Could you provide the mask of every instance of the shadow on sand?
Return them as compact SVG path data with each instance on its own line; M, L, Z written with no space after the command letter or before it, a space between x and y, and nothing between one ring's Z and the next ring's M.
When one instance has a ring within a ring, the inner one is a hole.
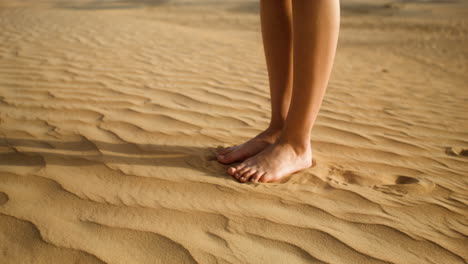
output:
M215 148L209 148L148 144L120 143L111 143L93 140L67 141L44 140L11 138L0 138L0 147L7 147L15 149L20 148L22 151L8 152L0 153L0 166L4 165L9 166L42 166L46 164L52 164L64 166L89 166L98 163L153 166L160 167L167 167L195 169L206 175L217 177L229 176L225 173L228 167L217 162L215 158ZM21 148L28 148L26 151Z

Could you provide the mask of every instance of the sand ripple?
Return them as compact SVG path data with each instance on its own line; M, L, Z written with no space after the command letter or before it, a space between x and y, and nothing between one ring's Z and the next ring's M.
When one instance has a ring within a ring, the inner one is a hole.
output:
M0 7L0 245L4 263L377 263L466 263L468 235L468 159L467 77L460 73L466 68L466 46L462 52L452 43L466 41L468 29L455 17L427 25L423 17L390 17L384 22L377 20L383 9L374 16L355 16L357 6L345 15L334 74L313 135L315 166L278 183L266 184L238 184L225 173L227 167L213 160L213 151L217 146L239 143L258 132L268 124L268 84L254 6L227 1L223 10L207 5L176 8L147 1L98 5L77 1L67 4L2 1ZM398 6L391 6L393 12L426 8L433 8L434 4ZM439 4L449 12L456 7ZM384 24L377 29L375 20Z

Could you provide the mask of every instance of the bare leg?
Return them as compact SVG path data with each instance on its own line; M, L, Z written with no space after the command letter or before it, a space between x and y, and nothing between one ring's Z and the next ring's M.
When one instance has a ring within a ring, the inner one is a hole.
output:
M248 159L236 166L229 168L228 172L242 182L250 180L254 181L267 182L275 181L287 175L311 166L312 162L312 153L310 145L310 133L316 119L329 79L335 54L339 28L339 0L292 0L293 12L293 84L292 99L286 121L280 139L255 156Z
M271 119L269 127L264 131L252 139L240 145L224 149L219 152L217 156L218 161L227 164L246 159L258 153L278 140L285 123L291 98L292 84L292 20L291 13L292 11L291 0L262 0L260 3L260 9L263 40L269 78L271 102Z

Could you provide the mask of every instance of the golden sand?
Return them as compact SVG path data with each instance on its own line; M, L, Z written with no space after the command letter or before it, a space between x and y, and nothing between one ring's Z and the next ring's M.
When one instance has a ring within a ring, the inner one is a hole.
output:
M227 167L214 160L214 148L243 142L267 126L269 118L269 100L267 76L260 32L257 2L244 0L217 1L14 1L0 0L0 263L409 263L465 263L468 258L468 27L466 1L440 3L389 1L342 1L342 23L338 50L332 77L312 138L315 166L276 184L239 184L226 173Z

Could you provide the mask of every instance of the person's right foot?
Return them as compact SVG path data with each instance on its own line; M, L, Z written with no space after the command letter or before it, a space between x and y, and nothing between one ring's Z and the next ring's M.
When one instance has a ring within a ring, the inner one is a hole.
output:
M237 162L241 162L248 158L252 157L263 150L270 145L275 143L279 138L281 134L281 129L271 129L269 128L259 134L258 135L242 144L230 147L223 149L216 154L216 157L218 161L224 164L231 164Z

